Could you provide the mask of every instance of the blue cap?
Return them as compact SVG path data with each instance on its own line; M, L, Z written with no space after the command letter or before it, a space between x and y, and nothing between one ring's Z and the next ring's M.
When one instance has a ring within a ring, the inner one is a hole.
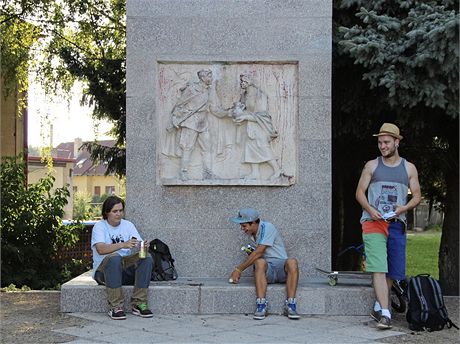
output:
M238 213L238 217L229 218L230 221L238 224L252 222L260 218L259 214L256 210L249 208L243 208L245 209L240 209Z

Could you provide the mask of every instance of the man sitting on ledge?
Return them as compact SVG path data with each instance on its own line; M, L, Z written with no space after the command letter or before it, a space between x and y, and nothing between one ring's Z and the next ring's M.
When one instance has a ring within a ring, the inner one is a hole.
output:
M300 317L296 310L296 298L295 298L299 275L298 263L295 258L288 258L281 235L273 224L260 220L259 214L255 209L240 209L238 217L230 218L231 221L240 225L242 230L255 242L256 246L255 250L249 254L246 260L235 268L232 273L230 279L231 283L238 283L240 279L242 271L254 264L256 293L256 310L254 314L254 319L261 320L266 317L268 304L266 297L267 283L286 283L286 289L287 295L284 313L290 319L299 319Z
M133 294L131 300L133 314L145 318L149 318L153 316L147 305L147 295L153 268L153 259L149 253L143 259L136 248L142 239L134 224L126 220L122 219L125 205L121 198L114 196L109 196L102 205L102 220L95 224L92 231L91 245L93 253L93 277L98 283L106 286L109 308L109 316L115 320L127 319L123 309L124 298L122 291L122 285L134 285ZM148 242L143 246L148 247Z

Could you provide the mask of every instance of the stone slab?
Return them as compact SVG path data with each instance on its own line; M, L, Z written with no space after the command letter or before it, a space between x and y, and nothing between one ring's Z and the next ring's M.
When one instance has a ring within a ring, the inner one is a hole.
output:
M154 314L250 314L254 311L255 289L252 277L244 277L239 284L229 284L227 278L190 278L182 277L175 281L159 282L150 282L148 301ZM300 280L297 294L299 314L336 315L366 315L373 303L374 295L369 280L341 280L340 285L333 287L329 286L325 278L316 277ZM78 312L107 312L105 287L98 285L91 277L91 273L87 272L64 284L61 289L61 311L73 313ZM285 296L285 285L281 284L268 285L267 296L272 314L282 314ZM125 297L124 309L130 311L130 298L133 290L133 286L122 286Z

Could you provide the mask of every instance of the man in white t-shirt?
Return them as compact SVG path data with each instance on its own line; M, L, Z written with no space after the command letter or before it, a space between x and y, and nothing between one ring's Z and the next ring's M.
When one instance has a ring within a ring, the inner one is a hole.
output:
M260 221L259 213L253 209L248 208L239 210L238 217L230 218L230 221L240 224L242 230L255 242L256 246L255 250L249 254L246 260L235 268L230 277L231 283L238 283L242 272L251 265L254 265L254 277L256 289L256 310L254 314L254 319L261 320L266 316L268 303L266 299L267 283L286 283L286 297L284 313L291 319L299 319L300 317L296 310L296 293L299 275L298 263L295 258L288 258L282 238L280 234L274 225L268 222Z
M121 285L134 285L133 293L131 300L133 314L145 318L149 318L153 316L147 305L147 295L153 267L153 258L147 253L145 258L140 258L137 249L142 239L134 224L122 218L124 211L124 201L116 196L109 196L102 205L102 220L95 224L92 231L91 245L93 253L93 277L98 283L106 286L110 317L115 320L127 319L123 309L124 299ZM144 244L146 251L149 244L146 240Z

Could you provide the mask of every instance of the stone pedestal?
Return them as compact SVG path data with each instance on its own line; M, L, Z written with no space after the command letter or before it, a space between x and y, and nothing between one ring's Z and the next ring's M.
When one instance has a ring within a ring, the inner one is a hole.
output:
M237 226L227 220L243 207L256 207L264 220L272 222L282 234L289 255L298 258L302 277L313 275L315 266L329 269L331 256L331 44L332 2L326 0L284 1L180 0L174 1L146 0L130 0L127 4L127 216L147 239L159 238L169 245L180 276L194 278L227 278L234 266L246 258L239 248L249 242ZM243 276L249 277L252 272L248 268Z

